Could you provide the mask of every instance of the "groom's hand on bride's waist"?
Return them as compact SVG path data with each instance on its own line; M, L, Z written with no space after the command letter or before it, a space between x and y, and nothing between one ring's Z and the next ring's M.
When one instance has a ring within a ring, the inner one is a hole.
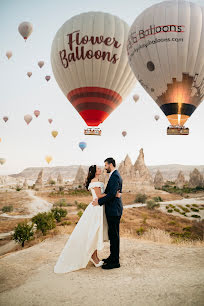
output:
M100 205L98 203L98 198L96 198L92 203L93 207L94 206Z

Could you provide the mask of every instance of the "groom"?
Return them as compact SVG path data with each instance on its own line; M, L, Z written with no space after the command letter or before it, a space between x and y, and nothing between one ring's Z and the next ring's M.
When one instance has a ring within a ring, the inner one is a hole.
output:
M102 266L103 269L111 269L120 267L119 258L120 238L119 233L119 229L120 219L123 211L123 207L122 203L121 198L116 197L117 190L118 191L122 192L122 179L119 173L116 169L116 161L112 158L107 158L104 162L107 173L110 173L109 180L105 192L106 196L99 199L95 199L92 204L95 206L98 205L105 205L105 211L107 219L108 227L108 233L110 241L110 255L107 259L103 259L104 263Z

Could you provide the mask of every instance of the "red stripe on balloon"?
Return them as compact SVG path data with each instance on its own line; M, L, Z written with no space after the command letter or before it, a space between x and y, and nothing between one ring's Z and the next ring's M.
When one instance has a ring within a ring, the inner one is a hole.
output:
M114 109L118 106L113 102L109 100L103 98L97 97L82 97L77 99L71 104L75 107L82 103L90 103L90 102L106 104L107 105Z
M109 115L109 114L103 111L99 110L84 110L79 113L84 120L88 126L97 126L105 120Z

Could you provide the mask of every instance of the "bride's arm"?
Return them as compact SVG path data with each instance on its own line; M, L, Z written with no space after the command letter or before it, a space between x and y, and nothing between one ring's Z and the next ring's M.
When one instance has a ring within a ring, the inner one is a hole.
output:
M105 193L101 193L101 188L99 187L94 187L95 192L98 199L101 198L105 197L107 195ZM121 197L121 193L118 191L116 195L116 197L120 198Z

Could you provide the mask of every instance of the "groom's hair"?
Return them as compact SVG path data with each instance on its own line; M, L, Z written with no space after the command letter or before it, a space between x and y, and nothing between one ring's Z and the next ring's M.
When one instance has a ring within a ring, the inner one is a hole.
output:
M116 167L116 163L114 159L111 157L109 158L108 158L103 162L108 162L106 163L111 164L111 162L113 166Z

